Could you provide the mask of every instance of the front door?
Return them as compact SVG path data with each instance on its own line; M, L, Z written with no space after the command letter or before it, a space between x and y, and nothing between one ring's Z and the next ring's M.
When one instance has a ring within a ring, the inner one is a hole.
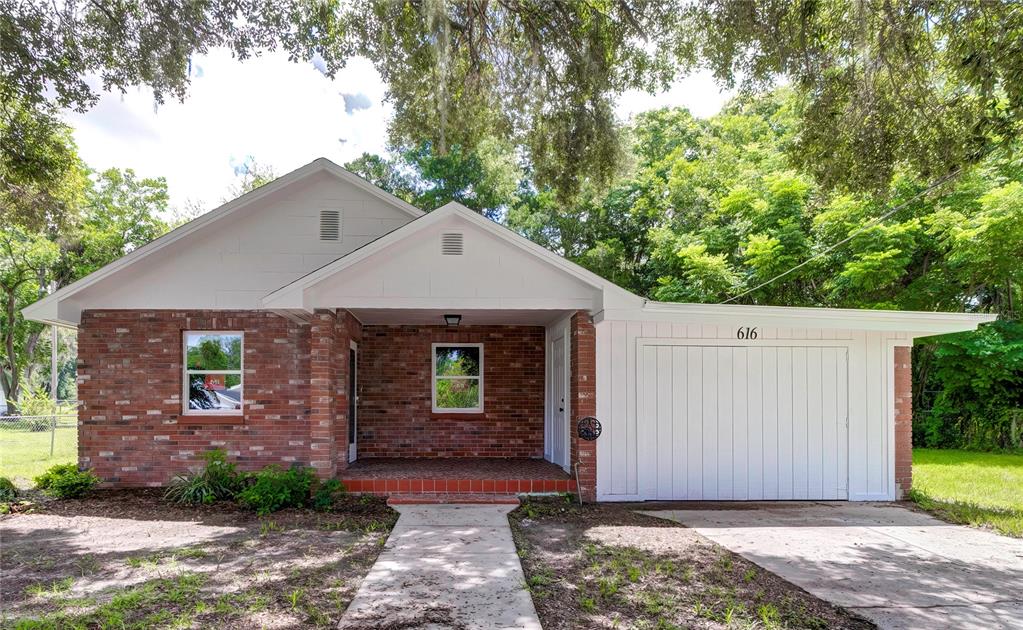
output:
M568 413L566 384L565 337L561 336L549 342L552 361L551 401L552 406L551 447L552 461L568 469L568 428L567 423Z
M348 402L348 462L356 461L357 455L357 347L356 343L351 341L349 359L348 382L347 396Z

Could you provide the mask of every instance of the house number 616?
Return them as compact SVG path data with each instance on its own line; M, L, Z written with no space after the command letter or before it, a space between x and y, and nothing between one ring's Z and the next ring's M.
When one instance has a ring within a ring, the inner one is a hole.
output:
M739 327L737 333L737 338L741 340L756 340L758 337L757 327Z

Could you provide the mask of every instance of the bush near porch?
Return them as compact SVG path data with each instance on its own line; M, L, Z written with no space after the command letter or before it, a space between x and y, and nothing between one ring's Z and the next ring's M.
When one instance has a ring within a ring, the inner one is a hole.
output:
M913 449L913 487L909 497L921 507L948 521L993 529L1005 535L1023 538L1023 453L994 453L957 450Z

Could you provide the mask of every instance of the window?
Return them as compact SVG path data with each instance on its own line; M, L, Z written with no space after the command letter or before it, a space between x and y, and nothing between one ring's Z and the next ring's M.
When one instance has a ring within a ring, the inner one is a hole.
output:
M187 401L186 414L240 414L243 403L243 336L242 332L184 332L184 396Z
M483 411L483 344L433 344L433 412L454 412L458 413L479 412Z

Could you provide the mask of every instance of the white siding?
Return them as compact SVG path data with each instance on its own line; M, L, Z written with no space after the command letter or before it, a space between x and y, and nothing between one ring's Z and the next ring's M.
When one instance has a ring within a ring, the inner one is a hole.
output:
M597 408L605 432L598 441L597 491L603 501L676 497L791 498L818 496L864 500L894 498L893 435L888 399L891 365L890 340L908 338L904 333L823 329L759 328L756 341L738 341L733 326L606 320L597 323ZM670 379L672 396L684 400L684 404L671 403L671 413L646 412L647 401L653 401L653 410L669 402L657 382L643 382L638 362L645 358L657 365L657 379ZM671 471L658 455L668 450L659 436L670 434L674 449L685 454L671 459ZM690 349L661 356L652 339L666 339ZM842 420L847 408L850 421L846 437ZM792 464L801 453L808 458L802 466ZM741 391L732 391L735 379L745 382ZM667 366L670 377L661 377L660 366ZM642 431L644 426L655 426L658 431ZM779 418L793 418L793 423L779 422ZM729 423L716 422L720 413ZM811 416L825 421L810 424ZM833 348L843 349L841 358ZM754 372L763 377L750 380Z
M182 308L258 308L262 296L350 252L412 220L410 215L374 195L324 172L310 176L213 223L198 233L162 249L92 285L72 298L83 308L140 309ZM319 237L319 214L321 209L334 209L340 211L341 239L337 241L321 241Z
M601 304L603 294L600 289L563 270L455 214L436 222L324 279L305 290L310 303L321 307L378 308L525 309L563 310L594 309ZM443 234L458 233L463 234L463 253L459 255L443 255L441 246Z

